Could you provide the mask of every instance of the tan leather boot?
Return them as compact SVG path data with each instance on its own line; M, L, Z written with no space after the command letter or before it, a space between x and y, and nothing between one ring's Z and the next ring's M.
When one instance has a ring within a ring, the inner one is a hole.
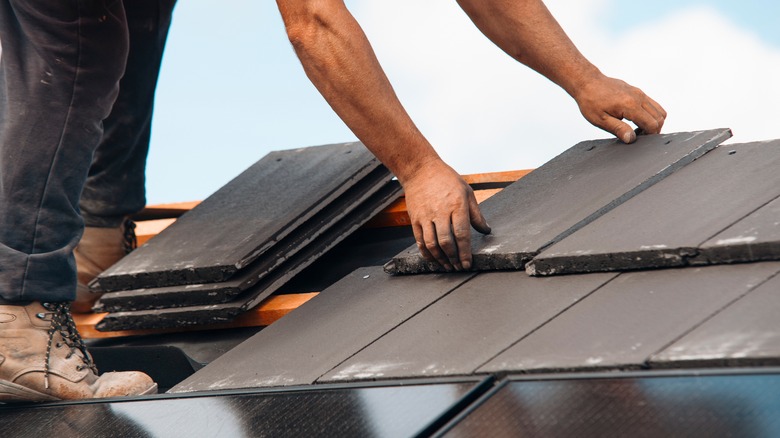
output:
M83 235L74 253L76 259L78 280L76 299L72 305L72 311L79 313L88 313L101 294L89 290L88 284L96 277L131 251L135 246L134 224L128 220L121 226L114 228L86 227Z
M69 400L151 394L156 393L157 386L148 375L140 372L111 372L98 376L96 368L77 330L70 313L68 303L33 303L26 305L0 305L0 402Z

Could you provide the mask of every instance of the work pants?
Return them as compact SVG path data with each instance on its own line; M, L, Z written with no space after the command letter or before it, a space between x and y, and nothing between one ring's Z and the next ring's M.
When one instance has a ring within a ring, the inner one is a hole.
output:
M125 217L144 206L144 169L148 147L154 90L174 0L84 0L0 0L0 208L0 298L6 301L66 301L75 298L76 277L73 253L85 226L118 226Z

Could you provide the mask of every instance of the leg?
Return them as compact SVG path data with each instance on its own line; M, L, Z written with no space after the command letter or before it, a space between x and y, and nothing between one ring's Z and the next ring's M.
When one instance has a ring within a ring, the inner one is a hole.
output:
M87 227L119 227L126 217L139 211L145 204L145 169L150 137L154 97L161 61L170 23L175 0L133 0L125 2L130 40L130 46L126 70L120 84L120 91L111 113L104 123L104 135L95 153L80 203L81 211Z
M128 44L126 20L121 0L0 0L0 40L3 50L0 60L0 291L3 301L0 305L0 364L0 401L33 401L114 396L154 392L157 386L143 373L109 373L99 376L71 318L68 303L75 296L76 276L72 251L83 229L78 203L93 153L102 134L102 120L107 117L118 92L118 83L124 70Z
M3 0L0 4L0 39L3 49L0 65L0 204L0 292L5 300L72 300L75 292L75 268L72 253L83 227L78 208L78 201L94 151L102 134L102 120L106 118L116 98L119 79L124 71L127 49L127 31L121 1L110 3L91 1Z
M155 91L165 43L170 25L175 0L134 0L125 2L130 41L126 71L120 82L119 94L110 115L104 122L104 133L93 160L79 205L87 228L75 251L78 276L77 296L72 308L77 312L89 312L100 294L90 291L88 285L96 276L122 258L133 246L128 240L128 235L134 238L133 231L125 221L127 217L139 211L145 204L145 169L151 131L151 123Z

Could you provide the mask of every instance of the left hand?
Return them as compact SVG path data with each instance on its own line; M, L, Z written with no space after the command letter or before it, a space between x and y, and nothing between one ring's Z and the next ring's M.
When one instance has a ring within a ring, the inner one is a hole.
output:
M439 264L447 271L469 270L472 265L471 238L471 227L483 234L489 234L491 230L480 210L471 187L450 167L439 160L430 163L403 182L408 213L409 213L416 242L421 255L428 261Z

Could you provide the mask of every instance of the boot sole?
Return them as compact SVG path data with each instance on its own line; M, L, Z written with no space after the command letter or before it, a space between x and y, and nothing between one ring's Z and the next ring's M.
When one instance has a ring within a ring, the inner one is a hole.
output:
M150 395L157 394L158 392L158 384L156 383L154 383L150 388L139 394L137 395Z
M0 403L29 402L61 401L62 399L36 391L26 387L4 380L0 380ZM130 396L140 396L157 394L158 390L158 386L155 382L151 387L138 394L133 394Z
M33 390L29 388L4 380L0 380L0 403L21 402L33 402L56 401L60 400L59 398Z

